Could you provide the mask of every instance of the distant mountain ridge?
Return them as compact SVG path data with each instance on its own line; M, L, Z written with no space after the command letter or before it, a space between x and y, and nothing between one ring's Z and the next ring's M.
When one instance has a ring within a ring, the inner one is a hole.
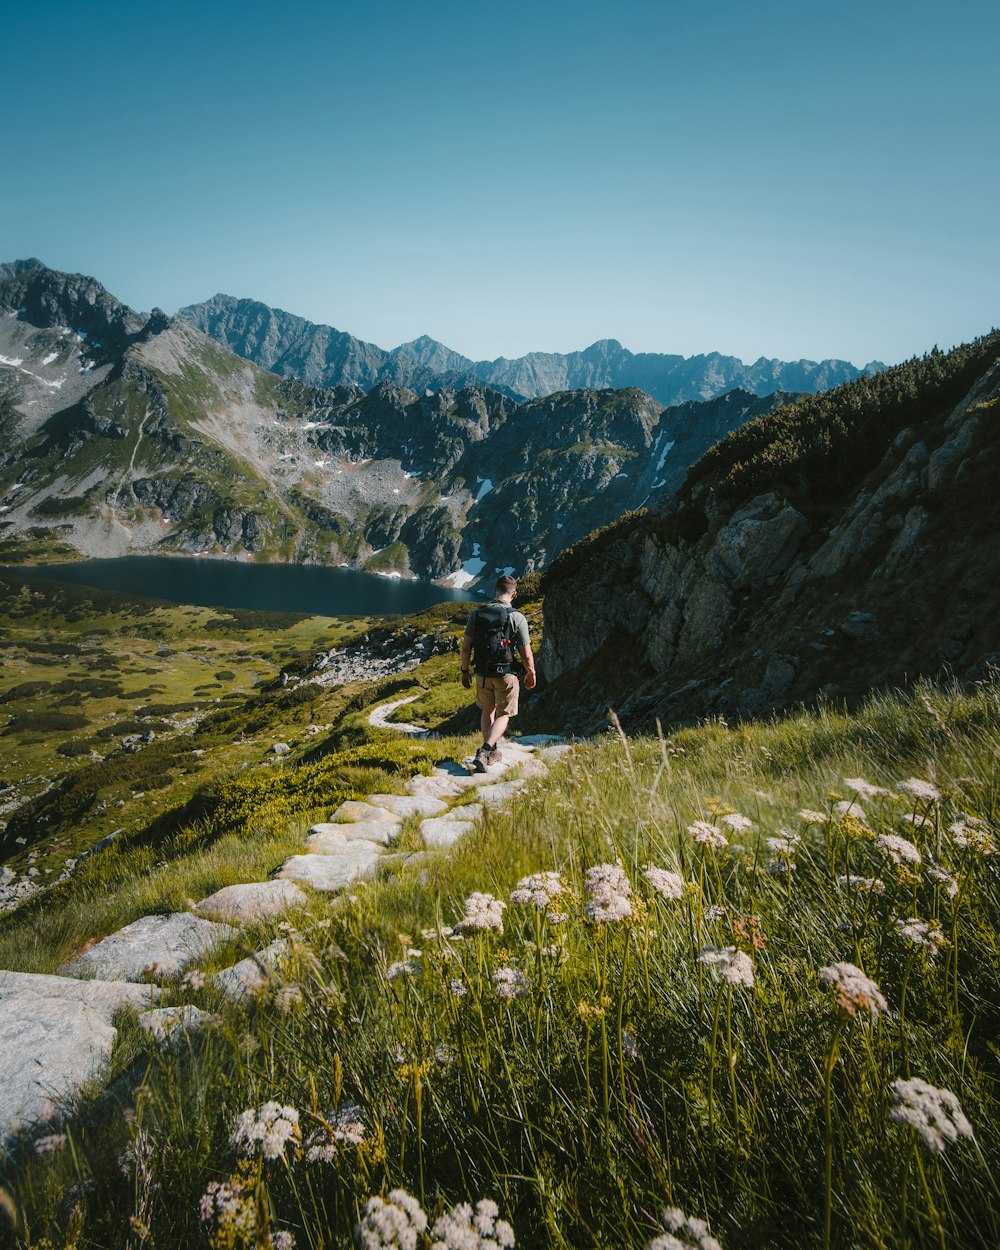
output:
M392 381L321 388L271 372L232 352L177 316L136 314L90 277L53 271L36 261L0 266L0 563L35 558L40 554L109 556L152 551L342 565L388 574L437 578L462 587L515 563L521 572L542 567L592 530L678 489L694 461L727 432L797 397L779 394L762 397L737 389L711 400L666 407L638 389L574 389L524 402L476 380L469 385L414 389ZM429 341L411 346L415 355L440 367L451 362ZM324 351L353 350L354 339L328 337Z
M787 392L816 393L882 370L887 366L874 360L861 368L842 360L788 362L762 357L751 364L716 352L689 357L673 354L633 353L611 338L570 354L533 352L519 358L474 362L426 335L388 351L329 326L320 325L254 300L218 294L207 301L181 308L177 315L235 353L283 377L297 378L318 386L355 385L368 389L382 381L419 390L484 384L512 397L536 398L567 390L638 388L667 406L712 399L737 388L759 395Z

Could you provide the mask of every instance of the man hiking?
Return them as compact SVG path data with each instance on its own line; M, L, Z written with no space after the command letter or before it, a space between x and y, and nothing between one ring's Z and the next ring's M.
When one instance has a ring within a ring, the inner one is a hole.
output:
M494 600L474 609L469 616L461 647L461 681L466 690L471 686L470 659L474 660L476 675L476 704L481 712L482 745L475 754L474 767L477 772L484 773L488 765L499 762L501 757L498 745L512 717L518 714L519 681L511 669L513 662L513 646L517 648L525 670L525 686L529 691L536 686L535 667L526 618L511 607L517 588L517 582L513 577L505 575L496 580Z

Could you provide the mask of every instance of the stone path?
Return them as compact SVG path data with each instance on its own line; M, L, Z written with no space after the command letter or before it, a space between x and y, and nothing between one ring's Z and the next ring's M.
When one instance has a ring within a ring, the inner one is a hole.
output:
M515 801L530 779L546 776L549 764L573 748L548 735L503 743L501 760L485 773L472 772L471 761L438 763L429 774L410 778L404 794L371 794L365 802L347 801L308 831L303 851L287 859L271 880L227 886L191 905L191 911L143 917L90 946L50 976L0 971L0 1116L0 1148L20 1129L45 1124L88 1081L102 1076L116 1038L113 1016L123 1004L141 1011L140 1027L159 1044L177 1046L190 1031L210 1026L217 1018L191 1005L160 1007L161 989L148 983L174 980L223 941L238 938L241 925L275 917L308 901L300 883L326 893L339 892L378 873L380 866L447 848L475 829L486 809ZM280 966L292 945L281 939L213 976L213 984L234 1001L264 991L272 981L280 981ZM369 714L368 723L414 737L427 733L419 726L387 722L390 713L416 696L376 706ZM407 820L415 821L423 848L400 855L392 850Z

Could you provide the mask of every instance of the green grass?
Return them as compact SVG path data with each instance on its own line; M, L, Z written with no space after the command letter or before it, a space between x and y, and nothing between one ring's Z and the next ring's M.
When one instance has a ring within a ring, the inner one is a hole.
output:
M664 1207L706 1220L725 1248L988 1248L1000 1243L998 1052L1000 969L998 859L961 848L949 826L973 816L1000 838L1000 689L987 685L971 692L923 686L912 695L879 695L852 717L829 708L733 729L714 722L663 739L606 737L583 745L508 811L490 811L480 831L454 848L355 889L347 900L317 900L300 919L278 993L236 1008L204 989L195 1001L222 1014L219 1026L165 1053L125 1029L116 1062L137 1080L127 1120L113 1097L87 1103L70 1127L72 1148L9 1168L4 1182L22 1219L20 1245L116 1246L208 1246L211 1230L197 1215L209 1182L242 1177L246 1216L259 1230L292 1230L299 1246L345 1247L367 1195L402 1185L434 1216L453 1203L494 1197L523 1247L640 1247L655 1238ZM259 875L302 834L303 811L335 773L360 788L373 765L378 788L394 787L431 752L459 753L469 740L376 743L293 770L232 777L214 811L216 837L193 843L151 874L146 849L126 848L113 879L101 868L92 896L48 907L48 924L61 936L99 914L98 880L137 913L247 873ZM306 1138L344 1102L358 1103L366 1138L312 1164L294 1139L278 1159L240 1156L229 1140L239 1113L273 1100L295 1108ZM976 1132L935 1154L889 1114L892 1081L915 1076L955 1093ZM616 864L631 883L631 914L616 923L588 924L586 872L597 864ZM889 1010L846 1014L820 970L846 960L877 981ZM455 923L475 890L507 900L503 932L470 932L462 942L430 930ZM568 890L545 911L509 901L519 877L542 870L559 873ZM741 950L752 966L754 986L729 985L698 957L707 948ZM867 823L835 816L834 804L853 797L845 777L860 777L892 793L866 800ZM896 923L914 917L938 924L946 945L935 954L905 939ZM876 840L889 831L920 846L920 871L892 863ZM642 875L647 863L680 875L682 898L663 900ZM687 832L697 819L727 831L731 846L713 852ZM909 799L900 784L913 775L935 783L940 801ZM148 1150L148 1165L125 1178L118 1160L130 1143ZM861 893L840 883L844 873L882 879L884 894ZM496 976L524 977L524 997L498 997ZM766 847L784 829L802 837L789 856ZM955 879L956 896L925 870L935 863ZM243 1240L217 1228L213 1245L251 1246ZM753 822L739 833L724 822L735 811ZM389 978L391 965L410 962L411 974Z

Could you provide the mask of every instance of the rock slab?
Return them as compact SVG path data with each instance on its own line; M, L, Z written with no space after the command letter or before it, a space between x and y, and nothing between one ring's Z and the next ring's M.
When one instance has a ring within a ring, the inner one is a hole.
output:
M101 1079L117 1035L113 1022L114 1013L123 1006L139 1009L150 1004L150 989L121 983L81 982L58 977L0 971L0 1115L0 1146L21 1129L48 1121L87 1081Z
M237 924L273 917L292 907L306 904L306 896L293 882L280 880L231 885L224 887L197 903L195 909L198 913L210 915Z
M291 948L290 943L285 939L277 939L267 947L216 974L212 981L229 997L237 1000L263 991L271 981L281 960L287 956Z
M452 846L461 837L469 833L476 827L475 822L455 819L439 818L426 819L421 823L420 830L426 847L445 848Z
M373 794L368 796L368 802L400 818L412 816L433 817L446 811L447 804L439 798L389 794Z
M357 880L371 877L375 874L379 860L379 852L375 844L367 841L356 841L337 847L331 847L324 853L293 856L288 859L279 872L279 876L285 879L303 882L319 890L329 892L341 890Z
M106 938L58 969L61 976L84 978L92 977L104 980L140 982L153 978L174 977L224 939L237 937L237 929L184 912L143 917Z

